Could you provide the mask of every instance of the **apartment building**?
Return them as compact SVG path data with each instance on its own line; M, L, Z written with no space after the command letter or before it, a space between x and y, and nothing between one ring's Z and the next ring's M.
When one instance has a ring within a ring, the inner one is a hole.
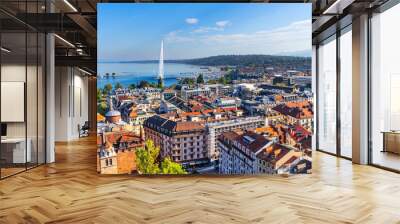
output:
M286 123L293 125L300 125L304 127L308 130L311 131L313 126L313 122L314 116L312 108L313 108L313 104L311 102L307 101L302 101L298 102L289 102L284 104L280 104L272 108L271 110L280 113L283 117Z
M294 147L277 143L276 139L272 140L265 137L264 136L251 131L231 131L224 133L218 137L218 146L220 153L221 162L219 165L219 173L224 174L278 174L286 172L302 172L302 170L297 167L299 163L307 164L305 166L311 166L311 159L308 157L301 151Z
M208 148L209 156L211 160L215 160L219 158L219 151L217 145L217 139L222 133L238 129L246 130L249 129L254 129L258 127L264 126L266 121L263 117L247 117L245 118L239 118L223 121L211 122L206 124L206 128L208 137L207 144Z
M222 174L253 174L260 173L259 169L263 171L263 173L272 173L264 167L260 167L264 163L259 163L257 155L261 153L267 152L268 147L272 146L274 142L269 140L261 135L257 134L253 132L246 132L242 133L233 131L228 131L230 132L225 132L219 136L217 141L218 147L220 154L221 162L219 165L219 172Z
M99 148L98 157L97 171L103 174L133 174L136 170L136 156L135 152L137 148L144 147L144 141L143 137L126 132L110 132L99 135L97 139L97 144Z
M183 87L181 91L181 95L182 99L187 100L191 98L191 97L198 96L207 96L211 93L211 89L209 87L205 86L206 87L200 87L192 89L192 88L187 87Z
M209 156L207 145L207 138L205 126L201 122L183 121L175 121L164 118L158 115L154 115L146 120L143 125L146 139L151 139L156 146L160 147L160 154L164 157L169 156L173 161L183 163L190 161L203 161L207 163Z

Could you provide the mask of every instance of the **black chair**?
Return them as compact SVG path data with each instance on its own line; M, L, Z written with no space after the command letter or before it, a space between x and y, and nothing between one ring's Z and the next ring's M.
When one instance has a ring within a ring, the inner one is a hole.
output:
M78 125L79 134L79 138L84 137L88 137L89 135L90 126L89 121L85 121L85 122L83 126Z

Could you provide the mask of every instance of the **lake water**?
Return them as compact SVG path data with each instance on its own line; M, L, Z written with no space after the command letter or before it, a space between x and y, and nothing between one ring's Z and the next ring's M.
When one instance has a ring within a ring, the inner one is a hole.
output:
M127 87L131 84L139 84L143 80L150 82L157 83L158 69L158 63L98 63L98 77L97 84L98 88L103 88L107 83L111 83L113 86L118 82L122 84L122 86ZM164 63L164 85L169 86L178 82L177 78L182 77L196 77L199 72L206 71L199 66L183 64L171 63ZM106 78L105 75L106 73L110 73L110 77ZM115 78L111 76L112 72L116 74Z

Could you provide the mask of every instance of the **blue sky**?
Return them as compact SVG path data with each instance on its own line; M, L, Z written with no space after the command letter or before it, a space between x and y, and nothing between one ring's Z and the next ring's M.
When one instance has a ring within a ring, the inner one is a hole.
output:
M104 4L98 4L98 57L100 61L131 60L145 60L158 59L161 40L164 40L165 59L180 59L197 58L217 55L236 54L268 54L291 55L306 55L311 54L311 4L296 4L232 3L208 4L192 3L180 4L174 3L154 4L150 3L134 4L125 3L119 4Z

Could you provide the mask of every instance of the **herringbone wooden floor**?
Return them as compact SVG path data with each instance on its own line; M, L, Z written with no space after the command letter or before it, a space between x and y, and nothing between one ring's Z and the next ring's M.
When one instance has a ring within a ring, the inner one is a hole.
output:
M314 155L313 174L288 177L270 176L248 177L139 177L117 176L99 176L96 172L96 151L94 137L80 141L57 145L57 160L55 164L40 167L10 178L0 181L0 223L210 223L375 223L400 223L400 175L366 166L353 165L348 161L320 153Z

